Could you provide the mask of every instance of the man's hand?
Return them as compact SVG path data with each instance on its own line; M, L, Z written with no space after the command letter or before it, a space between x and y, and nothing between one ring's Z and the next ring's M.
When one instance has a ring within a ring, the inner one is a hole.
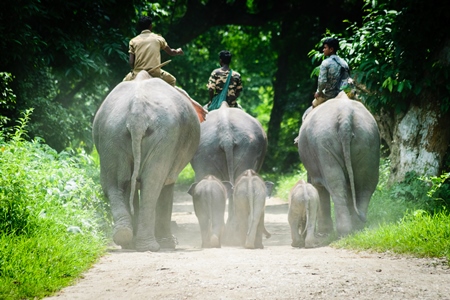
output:
M181 48L177 48L179 49L176 49L177 55L184 55L184 53L182 49Z

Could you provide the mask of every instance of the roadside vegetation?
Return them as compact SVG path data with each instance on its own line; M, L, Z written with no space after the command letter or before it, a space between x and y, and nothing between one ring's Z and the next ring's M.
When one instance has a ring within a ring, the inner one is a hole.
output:
M417 257L432 257L445 258L450 267L450 213L448 209L450 205L450 173L437 177L421 177L414 174L409 174L406 180L391 187L387 185L389 177L389 161L383 159L380 168L380 176L378 185L369 205L368 220L365 230L331 243L332 247L383 252L388 251L394 253L411 255ZM290 190L300 178L306 181L306 171L302 170L293 174L280 175L275 187L275 196L288 202L288 195ZM271 174L270 178L277 179Z
M91 158L82 151L63 151L58 153L37 139L30 141L25 141L26 134L25 127L31 112L27 111L20 120L13 135L6 137L0 133L0 299L29 299L42 298L70 284L94 263L105 251L106 239L103 237L109 226L108 208L98 183L98 166L94 164Z

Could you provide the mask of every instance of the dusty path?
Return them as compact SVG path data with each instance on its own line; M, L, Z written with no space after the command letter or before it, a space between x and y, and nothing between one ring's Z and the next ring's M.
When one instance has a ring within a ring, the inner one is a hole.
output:
M290 245L290 234L287 219L287 204L272 199L268 201L266 209L266 226L273 237L264 241L265 249L253 250L231 247L224 247L220 249L200 249L201 240L197 220L193 212L192 201L188 194L177 192L174 208L173 219L177 224L173 230L180 243L175 251L152 253L137 253L113 248L74 286L68 287L55 296L47 299L239 299L450 299L450 271L440 259L418 259L392 256L385 254L359 253L325 247L314 249L293 249Z

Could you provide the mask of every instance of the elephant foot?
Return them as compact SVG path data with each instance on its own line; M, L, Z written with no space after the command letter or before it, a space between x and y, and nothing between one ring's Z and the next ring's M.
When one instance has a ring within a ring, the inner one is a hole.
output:
M173 236L162 238L157 238L157 241L162 249L174 250L175 249L178 242L175 236L171 235Z
M244 248L245 247L247 249L253 249L258 248L254 246L258 246L253 242L251 242L247 239L245 242Z
M258 244L255 244L255 248L258 249L264 249L264 247L262 243Z
M297 248L301 248L305 247L305 241L301 240L296 240L292 242L291 245L292 247Z
M308 248L312 248L321 247L326 245L329 244L330 235L321 235L315 234L314 238L307 238L305 241L305 247Z
M159 251L161 247L160 246L158 242L155 241L157 240L136 240L136 247L135 245L136 251L143 252L144 252L148 251L155 252Z
M321 244L322 243L318 240L309 240L305 241L305 248L315 248L320 246Z
M216 235L212 235L210 241L210 246L213 248L221 248L221 245L219 237Z
M115 228L115 231L113 235L113 239L114 243L120 246L124 249L132 249L133 247L133 230L127 227L123 227L121 228Z

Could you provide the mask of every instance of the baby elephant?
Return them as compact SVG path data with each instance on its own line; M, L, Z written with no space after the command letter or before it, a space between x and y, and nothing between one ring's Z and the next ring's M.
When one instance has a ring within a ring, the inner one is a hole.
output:
M194 210L199 222L202 240L202 248L221 248L221 238L224 227L224 218L227 195L229 190L231 191L231 185L228 181L223 183L215 177L210 174L200 181L200 182L192 184L188 192L193 198Z
M269 182L264 182L262 178L253 170L250 169L243 172L235 181L233 197L234 201L234 212L237 224L237 232L240 244L245 246L245 248L263 248L262 239L263 232L267 237L271 237L264 227L264 218L265 202L268 191L272 188L273 183Z
M318 246L319 242L315 237L315 229L319 204L319 195L317 190L312 184L306 183L302 180L299 180L291 190L289 196L289 206L288 219L291 230L292 242L291 247L301 247L312 248Z

